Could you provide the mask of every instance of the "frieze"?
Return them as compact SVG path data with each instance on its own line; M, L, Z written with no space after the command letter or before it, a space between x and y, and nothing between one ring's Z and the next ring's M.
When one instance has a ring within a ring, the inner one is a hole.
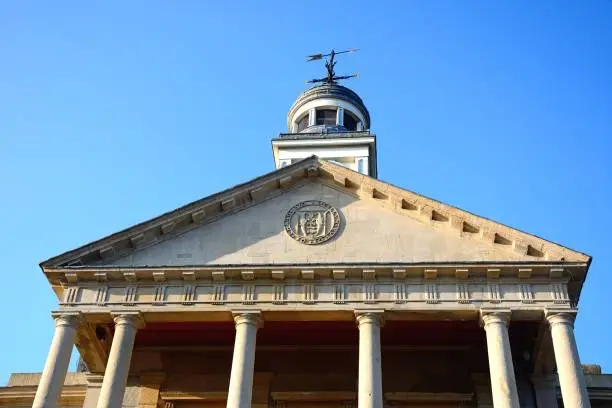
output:
M248 305L255 304L256 297L255 292L255 285L254 285L246 284L248 285L243 285L243 290L242 303Z
M225 285L223 284L216 284L218 285L214 285L213 290L212 300L212 304L219 305L221 305L225 303Z
M78 302L79 287L75 286L71 287L68 287L64 295L64 302L68 304L73 304Z
M527 283L520 283L519 286L519 294L522 302L525 303L532 303L534 302L534 298L532 290L531 285Z
M134 285L129 285L125 287L124 294L123 304L127 306L131 306L135 305L137 294L137 287Z
M469 285L465 283L458 283L456 287L457 298L457 302L463 304L467 304L471 302L469 287Z
M497 283L490 283L487 285L488 299L489 302L494 304L501 303L502 299L502 292L500 289L500 285Z
M284 304L285 302L286 294L285 289L285 285L283 284L276 284L274 288L274 298L273 303L276 304Z
M405 289L406 284L404 283L395 283L394 286L394 302L399 304L404 303L405 303L407 299L406 288Z
M196 286L191 284L186 284L188 285L184 285L183 289L182 298L182 304L185 305L191 305L195 304L196 296Z
M376 302L376 285L372 283L367 283L363 285L363 299L364 303L369 304L377 303Z
M314 283L310 281L279 281L219 284L201 280L187 282L170 280L151 284L140 283L92 284L82 283L66 286L61 305L67 307L93 308L134 307L155 306L159 311L165 307L208 305L212 308L245 305L275 308L293 308L297 305L326 305L339 308L351 307L361 304L375 304L395 309L412 308L418 305L433 309L456 308L472 308L487 304L494 304L498 307L548 307L561 304L569 305L566 283L546 281L526 284L514 279L502 279L491 282L474 280L470 281L449 279L435 281L425 280L417 281L408 279L401 282L390 280L369 281L345 280L340 282L332 280Z
M344 284L337 284L335 285L334 286L334 297L333 302L336 304L342 304L346 303L347 299L347 297L346 288Z
M312 304L316 303L316 290L315 285L311 284L304 284L303 287L303 303L306 304Z
M155 288L153 304L158 305L163 305L165 300L166 289L166 285L159 285L155 287Z
M425 302L430 304L439 303L439 298L438 285L435 283L427 283L423 286L425 286L424 291Z
M108 295L108 286L104 285L101 285L95 289L95 304L96 304L100 306L104 306L106 304Z
M555 304L569 304L570 302L569 296L568 294L567 285L560 283L552 283L551 286L551 293L553 300Z

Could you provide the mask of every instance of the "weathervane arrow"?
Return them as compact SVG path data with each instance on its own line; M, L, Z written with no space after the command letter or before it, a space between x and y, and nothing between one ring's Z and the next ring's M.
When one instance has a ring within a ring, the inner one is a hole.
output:
M327 72L327 76L324 78L313 79L306 82L309 83L325 83L332 84L339 80L347 79L359 76L355 74L344 76L336 76L335 71L335 64L336 66L335 56L339 54L353 53L359 50L357 49L350 49L338 52L332 49L330 53L326 54L320 53L307 56L307 62L319 60L329 56L329 59L325 61L325 65Z

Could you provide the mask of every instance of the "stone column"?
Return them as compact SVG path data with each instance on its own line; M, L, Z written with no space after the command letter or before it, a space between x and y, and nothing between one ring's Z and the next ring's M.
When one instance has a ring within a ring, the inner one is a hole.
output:
M358 392L358 408L383 408L381 356L380 330L383 323L383 315L382 311L360 311L356 313L356 320L359 330L359 349Z
M97 408L114 408L121 407L130 366L131 357L137 329L144 326L144 321L140 312L122 312L118 313L112 313L115 323L115 331L98 401Z
M486 332L487 346L493 403L494 408L520 408L509 339L508 334L508 325L510 318L510 311L481 311L481 321Z
M227 402L227 408L250 408L252 399L255 353L256 337L257 331L262 323L261 317L259 312L243 312L234 314L236 333Z
M590 403L583 372L580 362L573 329L575 316L575 312L555 312L547 311L546 317L549 322L558 374L563 403L565 407L580 408L591 407Z
M33 403L33 408L48 408L55 407L61 392L63 386L70 361L72 351L76 338L76 331L81 319L80 313L76 312L65 313L59 312L51 314L55 321L55 331L47 358L35 396Z

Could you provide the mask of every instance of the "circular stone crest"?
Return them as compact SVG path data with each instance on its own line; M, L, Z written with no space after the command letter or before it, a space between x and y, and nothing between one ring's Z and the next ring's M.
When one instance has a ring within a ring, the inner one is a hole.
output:
M338 211L333 207L323 201L313 200L299 202L289 210L284 219L284 227L286 231L291 237L299 242L309 245L319 244L329 240L338 232L340 224L340 216Z

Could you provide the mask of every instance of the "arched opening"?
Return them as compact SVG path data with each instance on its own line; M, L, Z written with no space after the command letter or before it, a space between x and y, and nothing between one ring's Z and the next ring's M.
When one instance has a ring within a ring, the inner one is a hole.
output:
M300 132L307 128L309 124L309 115L310 114L306 113L297 121L297 132Z
M323 108L325 109L316 109L316 125L335 126L336 124L336 119L337 113L335 109L329 109Z
M344 126L347 130L351 131L355 131L357 130L357 126L358 120L353 114L345 110L343 120Z

